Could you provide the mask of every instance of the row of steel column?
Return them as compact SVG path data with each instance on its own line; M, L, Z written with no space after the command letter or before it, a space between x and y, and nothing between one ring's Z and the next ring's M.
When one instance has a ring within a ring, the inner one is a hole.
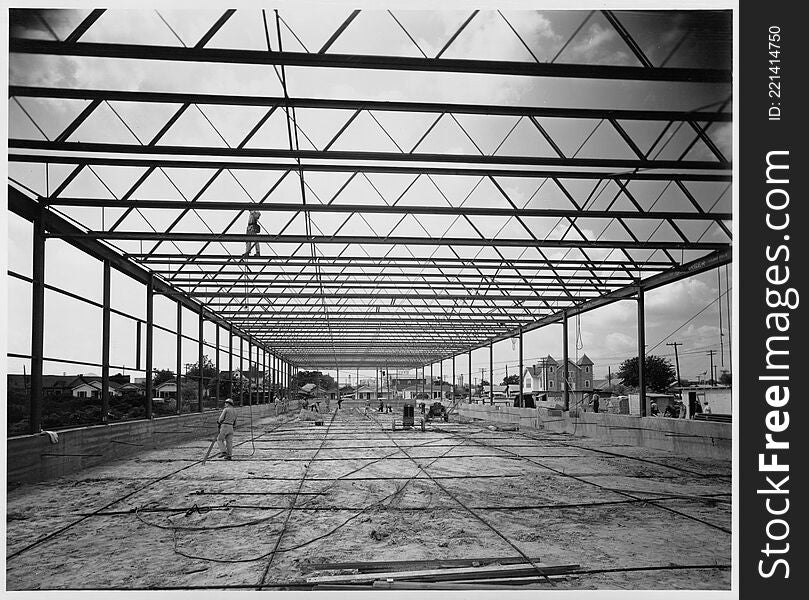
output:
M41 432L43 397L45 256L45 243L46 237L41 212L33 221L32 266L32 305L30 427L30 433L35 434ZM274 355L265 347L237 334L240 346L240 373L244 372L243 366L244 358L243 353L244 341L248 344L249 361L252 365L254 349L261 352L262 358L261 363L264 388L255 392L256 403L266 403L274 400L276 393L286 397L297 373L296 367ZM110 363L111 264L108 258L103 263L101 381L101 409L102 423L109 422L110 388ZM146 375L145 406L147 420L153 418L152 399L154 394L153 383L154 304L155 288L154 281L151 276L146 284L145 370ZM199 376L197 388L197 412L203 411L204 380L203 375L205 309L200 305L198 311L198 356ZM176 360L175 367L176 381L177 413L181 414L182 342L182 303L177 300ZM232 382L233 364L233 325L229 329L228 364ZM136 370L140 370L141 321L137 321L136 350ZM220 327L217 323L216 334L216 372L220 374ZM253 404L253 391L250 384L247 391L247 404ZM268 358L271 384L267 390ZM240 404L244 404L243 389L240 385ZM216 394L218 399L220 379L217 375ZM247 383L252 384L250 376Z
M646 385L644 377L645 359L645 320L644 291L642 287L638 286L636 293L638 333L638 356L640 412L641 416L646 416ZM564 410L568 411L570 407L570 388L568 364L569 360L568 343L568 312L563 311L560 321L562 328L562 361L565 366L564 375ZM518 340L519 397L522 406L524 383L523 327L519 327L517 336ZM493 341L489 345L490 402L493 404L494 371L493 366ZM452 355L452 385L451 394L453 403L455 399L455 360L458 355ZM470 399L472 394L472 348L468 353ZM430 397L432 400L434 379L433 374L434 363L430 363ZM440 364L440 381L443 381L443 363L445 359L441 359ZM424 377L424 366L422 366L422 381ZM418 368L415 373L418 377Z

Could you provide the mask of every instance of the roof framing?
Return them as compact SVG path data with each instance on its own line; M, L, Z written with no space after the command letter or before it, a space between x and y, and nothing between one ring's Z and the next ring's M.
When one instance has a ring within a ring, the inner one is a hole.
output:
M474 12L431 58L406 31L424 57L335 53L328 51L361 12L353 11L332 33L318 52L283 52L278 13L276 50L267 29L267 50L206 47L236 11L224 11L198 41L185 47L145 44L82 42L82 35L103 23L104 10L93 10L63 41L11 38L10 53L41 56L179 64L237 64L266 66L283 87L284 96L190 93L186 91L11 85L8 94L46 139L20 136L9 138L9 162L14 165L58 165L69 174L45 193L27 191L14 179L9 180L9 209L30 220L42 216L46 232L114 265L140 282L155 282L156 291L227 327L233 326L251 342L298 366L328 368L420 366L505 339L731 262L731 213L716 207L729 190L732 165L712 135L716 127L732 120L728 102L696 110L454 103L294 96L288 93L286 68L445 73L540 78L549 85L569 79L716 86L730 96L731 71L723 68L683 67L655 66L615 11L602 13L639 64L574 64L555 61L584 26L579 26L551 60L542 63L521 38L535 61L461 59L442 57L479 11ZM203 110L209 106L266 109L239 141L229 143ZM295 109L352 112L327 142L301 149L299 138L310 139ZM399 151L336 149L359 115L368 115ZM47 136L23 103L38 100L85 103L55 135ZM151 139L141 139L116 108L117 103L176 106L176 110L161 118ZM495 150L484 152L459 117L511 117L513 125ZM197 111L226 145L166 143L189 111ZM402 143L373 114L436 115L414 146ZM116 142L83 139L78 134L108 108L133 136ZM475 151L418 150L443 120L468 139ZM520 122L547 141L550 152L499 153ZM257 134L273 115L285 118L289 148L255 146ZM547 120L591 128L576 151L566 151ZM240 234L245 212L256 210L280 223L271 232ZM113 167L139 174L124 193L114 193L99 167ZM143 197L144 183L159 173L177 190L175 197ZM410 185L397 197L377 187L368 175L410 177ZM616 153L581 154L591 136L600 131L614 137ZM347 180L327 197L311 185L312 174L343 174ZM68 218L79 210L114 210L118 218L101 226ZM84 174L96 178L108 192L107 197L78 194L70 186ZM183 192L172 174L194 170L205 174L205 183L194 193ZM242 179L247 172L273 179L263 194L250 193ZM472 186L465 198L451 197L445 186L445 177L461 178ZM366 181L377 195L374 203L363 202L347 188L354 181ZM642 142L629 122L653 124L660 129L655 140ZM243 191L237 200L211 189L227 176ZM300 198L274 195L288 176L299 187ZM537 189L527 200L504 183L510 178ZM668 157L661 153L677 134L690 141ZM243 257L244 243L259 243L270 255ZM485 181L491 202L469 201L475 189ZM163 213L171 224L156 227L144 214ZM428 192L407 196L417 182L428 184ZM335 231L321 231L322 219L334 219ZM362 222L364 233L352 232L350 222ZM452 223L439 229L436 218ZM550 190L558 202L545 202ZM138 228L130 217L141 215ZM197 219L189 232L189 215Z

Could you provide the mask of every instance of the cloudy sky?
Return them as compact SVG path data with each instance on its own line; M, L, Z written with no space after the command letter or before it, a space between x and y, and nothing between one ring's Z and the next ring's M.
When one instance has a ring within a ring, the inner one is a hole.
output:
M708 108L732 110L727 85L585 80L505 76L286 67L289 96L576 107L689 110ZM480 12L444 52L443 57L638 65L637 60L602 14L583 11L487 11ZM270 66L203 64L13 55L8 65L11 85L282 96L283 90ZM518 117L445 117L423 140L436 115L365 111L349 125L331 149L397 151L447 152L552 155L553 151L530 124ZM729 271L723 268L647 293L646 350L674 358L669 342L679 341L682 376L695 378L708 369L708 351L713 349L719 370L730 368L727 298ZM471 11L363 10L328 51L336 53L436 56ZM713 14L630 11L619 16L654 65L729 68L730 56L719 35L728 21ZM371 175L351 182L345 191L354 204L377 203L401 196L405 204L426 205L509 206L488 184L460 177L440 176L430 179L399 175ZM81 41L193 46L219 17L222 11L158 10L107 11ZM635 302L623 301L570 320L570 357L589 355L600 378L637 352ZM45 355L93 363L100 362L101 310L47 291ZM149 141L178 107L174 104L106 103L72 135L71 140L139 144ZM225 147L238 145L265 109L202 105L186 111L160 143L168 145ZM375 214L372 224L355 217L348 222L322 213L311 217L315 234L367 235L371 226L378 235L465 237L470 226L456 219L431 215L404 219ZM9 138L51 140L86 107L86 101L21 98L9 102ZM635 155L614 131L591 121L546 119L543 123L567 156L629 158ZM48 240L46 266L47 282L94 301L101 302L101 266L60 240ZM318 5L316 19L310 7L281 10L283 50L317 51L352 11ZM144 170L115 167L88 168L63 191L62 196L120 197ZM133 197L144 199L183 199L194 195L211 176L206 170L167 169L148 178ZM255 201L278 181L280 172L235 170L217 179L202 198ZM65 38L89 11L74 10L12 16L11 35L45 39ZM210 41L206 47L267 50L260 10L239 10ZM322 149L352 116L349 110L297 110L301 149ZM30 284L9 277L8 353L30 353ZM500 178L504 189L519 207L569 207L559 191L534 180ZM71 170L70 165L9 164L9 175L15 183L46 196ZM9 214L8 269L30 277L31 224ZM133 368L135 363L135 327L132 321L112 315L112 365ZM144 288L116 274L113 279L113 308L144 319ZM551 326L525 335L525 365L547 354L561 355L561 326ZM141 209L118 223L120 231L165 230L181 211ZM92 229L106 229L125 215L122 208L61 208L62 213ZM233 211L188 212L175 231L222 231L234 217ZM279 110L250 141L247 148L288 148L285 117ZM346 183L348 173L311 173L306 178L310 200L324 202ZM635 192L659 210L677 210L683 199L659 182L636 183ZM693 184L703 210L731 211L731 195L727 184ZM479 218L473 222L486 236L525 237L525 231L510 218ZM271 213L261 222L266 233L304 234L304 222L292 213ZM508 341L494 347L495 379L516 371L517 352ZM659 144L657 158L678 158L694 135L677 129ZM170 333L156 332L155 361L157 368L174 368L174 341ZM644 151L656 139L666 123L625 124ZM274 190L272 201L300 201L299 182L290 177ZM731 123L717 123L710 136L726 156L731 157ZM156 299L156 322L173 329L176 311L171 301ZM696 222L686 233L707 241L727 241L721 231ZM537 237L557 236L558 220L527 219ZM45 373L99 371L55 361L46 363ZM597 220L578 219L586 236L599 237L605 225ZM156 243L115 241L121 251L149 251ZM473 375L489 367L488 352L479 349L473 356ZM712 156L705 145L695 144L686 158L709 161ZM667 235L639 222L635 233L642 239ZM187 312L183 320L184 332L196 337L197 319ZM188 253L201 251L202 242L180 242L173 247ZM574 194L591 194L592 182L570 182ZM25 359L10 358L9 373L31 368ZM184 363L196 361L195 343L184 342ZM594 206L610 197L607 186L598 192ZM212 343L216 329L208 322L204 338ZM466 357L458 358L457 373L468 372ZM223 245L216 251L242 252L244 248ZM521 249L503 250L506 256L520 257ZM242 215L234 231L243 231L247 217Z

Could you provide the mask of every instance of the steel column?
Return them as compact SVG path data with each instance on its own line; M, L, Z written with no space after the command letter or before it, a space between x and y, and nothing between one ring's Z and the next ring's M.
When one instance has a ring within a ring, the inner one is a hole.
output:
M517 406L524 407L523 388L523 372L524 368L523 363L523 358L524 354L523 349L523 330L520 326L518 335L519 359L519 402Z
M646 385L644 373L645 369L645 321L644 298L644 291L642 287L638 285L637 298L638 340L638 380L640 412L640 416L646 416Z
M109 260L103 260L103 288L102 327L102 352L101 360L102 364L101 395L101 423L106 424L109 420L109 402L110 396L109 392L110 334L110 315L111 287L111 268Z
M229 386L228 395L233 401L233 328L232 323L229 327L229 339L228 352L229 358L228 362L229 368Z
M175 398L177 415L181 414L181 402L182 380L181 378L182 368L182 305L178 300L177 305L176 332L176 389Z
M197 386L198 400L197 412L203 412L204 377L203 362L204 358L203 353L204 348L203 344L204 330L204 313L201 306L199 312L198 335L198 357L199 377Z
M468 382L470 392L469 395L469 400L471 404L472 398L472 361L472 350L470 349L468 353L469 362L468 366L469 376L469 384Z
M244 338L241 336L239 336L239 406L244 406L244 359Z
M433 371L434 363L431 363L430 366L431 367L430 372L430 394L429 398L431 402L432 402L434 395L434 376Z
M29 422L31 434L38 434L41 429L43 398L44 316L45 264L45 231L42 207L38 205L36 217L33 222L32 266L32 310L31 361L31 386Z
M142 337L142 322L137 320L136 325L136 342L135 365L135 369L139 372L141 365L141 359Z
M456 357L454 354L452 357L452 384L451 393L453 405L455 401L455 396L456 376L455 367Z
M252 386L253 388L253 348L251 340L247 339L248 359L248 363L247 380L248 384L247 395L248 405L252 405L253 395Z
M443 402L444 399L443 394L443 380L444 382L443 373L443 359L442 359L439 364L440 368L439 369L440 373L439 374L440 380L439 384L440 394L440 398Z
M490 358L489 362L490 384L490 404L492 405L494 404L493 399L494 372L493 371L493 343L490 342L489 347L489 358Z
M153 419L153 414L152 399L154 395L153 384L153 344L154 322L154 292L153 277L150 275L146 289L146 325L145 370L146 379L145 402L145 407L146 419Z
M270 367L269 372L271 380L270 392L270 396L269 398L270 402L275 402L275 397L276 375L275 357L271 352L269 356L270 363Z
M569 355L568 354L568 315L566 311L562 311L562 332L563 354L563 368L564 398L564 411L570 411L568 368Z
M216 386L215 390L216 398L216 403L218 407L218 403L220 394L220 382L221 378L220 361L220 327L218 324L214 323L216 327L215 335L216 353L215 359L216 377Z

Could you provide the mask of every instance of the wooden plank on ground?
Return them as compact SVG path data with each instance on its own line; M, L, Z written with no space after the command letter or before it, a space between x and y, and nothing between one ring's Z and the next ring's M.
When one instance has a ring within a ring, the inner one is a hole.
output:
M568 571L579 568L579 565L551 565L539 563L535 566L523 564L503 565L484 567L455 568L371 573L362 573L342 575L317 576L307 578L307 583L348 583L367 582L386 579L416 581L437 581L470 580L537 575L539 571L545 575L562 574Z
M299 567L305 572L328 570L357 570L361 572L370 572L450 568L463 567L474 567L493 564L524 564L528 562L523 556L513 556L511 557L494 557L451 559L431 559L413 560L360 562L359 561L303 564ZM537 564L541 562L541 558L532 556L529 560Z

